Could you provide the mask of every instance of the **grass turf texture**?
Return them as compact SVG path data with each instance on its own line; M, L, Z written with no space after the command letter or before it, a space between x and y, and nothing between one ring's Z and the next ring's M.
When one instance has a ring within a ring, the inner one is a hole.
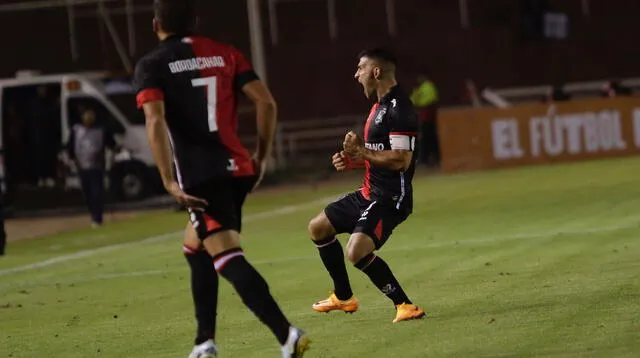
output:
M327 296L331 281L306 233L307 221L325 206L317 199L327 200L355 187L357 181L322 187L318 190L300 189L285 193L257 193L247 202L243 244L248 258L268 280L271 290L290 320L309 333L313 341L308 357L606 357L637 357L640 351L640 188L640 159L628 159L445 176L415 178L415 214L399 227L379 255L388 262L412 300L426 309L428 319L392 325L394 307L361 273L349 266L350 278L362 306L357 314L318 314L311 310L311 303ZM95 230L85 230L10 244L7 256L0 259L0 357L185 357L191 348L194 326L188 267L181 253L179 232L187 221L184 213L166 213L148 215ZM274 336L245 308L228 283L221 279L217 341L223 357L279 357L280 351ZM60 257L65 259L39 268L24 267Z

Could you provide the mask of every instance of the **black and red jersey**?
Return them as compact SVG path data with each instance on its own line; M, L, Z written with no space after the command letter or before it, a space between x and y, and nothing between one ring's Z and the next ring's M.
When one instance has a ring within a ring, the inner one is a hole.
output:
M409 97L396 85L386 96L372 106L364 130L364 142L367 149L376 151L389 150L407 150L412 151L412 159L410 167L405 171L392 170L376 166L365 160L365 175L363 185L360 190L363 196L370 201L381 200L387 202L392 201L397 210L407 214L411 213L413 208L412 182L417 157L415 151L418 134L418 118Z
M255 174L255 168L247 149L242 145L237 133L237 93L242 86L258 78L251 65L240 51L232 46L198 36L173 36L165 39L151 52L142 58L136 65L134 83L139 109L146 102L157 100L164 100L166 117L179 184L185 189L214 178L251 175Z

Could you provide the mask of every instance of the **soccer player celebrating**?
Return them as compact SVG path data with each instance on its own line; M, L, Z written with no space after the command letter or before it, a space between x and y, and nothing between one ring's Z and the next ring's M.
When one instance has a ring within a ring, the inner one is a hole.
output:
M144 110L149 141L166 190L181 204L188 208L190 221L185 229L184 252L191 269L191 285L198 328L194 347L188 358L211 358L216 356L215 334L218 290L218 274L228 280L246 305L274 334L281 345L284 358L302 357L310 342L304 332L291 325L271 295L266 281L246 259L240 245L242 207L247 195L257 184L264 173L272 145L276 120L276 105L268 88L260 81L243 54L233 47L191 33L196 23L193 0L155 0L153 26L160 41L160 45L136 63L135 82L138 106ZM258 147L253 160L242 145L236 133L237 125L236 103L239 90L255 103L257 111ZM175 179L173 165L177 174Z
M334 155L332 161L337 171L365 167L364 185L359 189L330 204L317 216L309 222L309 231L312 239L319 251L320 256L334 283L334 291L328 299L317 302L311 307L318 312L327 312L337 310L352 313L358 310L359 302L352 291L347 273L342 246L335 235L342 233L351 233L347 246L347 255L350 262L367 275L376 286L392 301L396 308L395 322L425 317L424 311L412 303L385 262L373 252L382 247L389 238L393 230L412 213L412 179L414 174L416 157L415 152L418 121L409 98L399 87L395 78L396 58L391 52L383 49L372 49L360 53L355 79L363 86L366 97L378 99L370 111L364 130L364 141L353 132L346 134L343 145L344 150Z

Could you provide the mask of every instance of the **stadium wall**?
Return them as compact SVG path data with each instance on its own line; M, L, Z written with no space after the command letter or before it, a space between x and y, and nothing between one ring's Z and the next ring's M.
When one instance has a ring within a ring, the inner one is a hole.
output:
M425 72L437 84L443 106L467 102L464 85L465 78L473 79L479 89L488 86L495 88L606 79L613 77L633 77L639 74L640 48L625 39L629 34L640 33L640 23L636 20L640 12L640 1L609 1L591 0L588 14L583 13L582 0L549 0L549 11L566 13L569 20L568 38L557 40L526 36L523 32L523 3L536 1L512 0L469 0L469 29L462 29L460 22L459 2L451 0L395 0L396 36L389 35L384 0L353 0L336 2L337 37L332 41L328 28L325 1L284 2L278 6L279 35L277 44L267 48L270 80L280 104L282 119L330 117L346 113L366 112L368 105L353 77L358 53L363 48L382 44L395 50L401 62L399 77L403 85L409 89L414 85L415 74Z
M98 13L97 5L74 5L74 20L78 57L76 62L72 57L69 36L69 19L66 6L26 11L0 12L0 24L3 56L0 56L0 77L13 77L17 71L22 69L39 70L45 73L54 73L76 71L106 70L121 73L125 70L107 28ZM246 1L228 1L201 1L200 24L202 32L225 42L231 43L248 54L250 49ZM129 55L133 64L143 55L158 44L152 29L152 21L153 15L151 11L152 0L134 0L135 11L134 16L135 53ZM129 47L129 36L124 8L125 1L105 2L105 6L113 11L110 16L119 38L127 51Z
M439 119L439 129L442 157L442 170L449 173L456 172L566 162L640 155L640 97L627 97L625 98L582 100L548 104L534 104L520 105L505 109L488 108L472 109L455 109L443 110Z
M384 0L353 0L336 2L336 38L330 36L326 0L284 1L276 6L276 21L270 22L267 1L262 1L263 28L265 36L269 82L279 102L281 118L287 120L338 116L347 113L366 112L368 105L353 77L357 53L366 46L385 45L395 49L401 62L400 79L406 88L413 86L414 75L422 71L430 76L439 88L443 106L465 102L464 79L472 78L480 88L485 86L500 87L543 84L637 76L640 59L640 48L627 39L640 32L640 1L611 1L589 0L589 11L585 13L582 0L549 0L549 11L566 13L569 20L568 39L549 40L523 35L523 4L539 0L468 0L469 28L462 28L458 0L395 0L395 34L390 36ZM76 63L71 59L66 8L0 13L4 54L0 58L0 77L13 76L18 69L38 69L44 73L104 69L122 72L123 67L106 28L97 18L95 5L74 6L77 17L75 21L79 56ZM234 44L243 51L250 53L247 10L245 0L201 1L201 29L203 34ZM147 10L134 15L137 50L132 56L132 63L157 43L151 28L151 13ZM112 19L119 35L127 48L126 16L113 14ZM134 0L137 6L150 6L151 0ZM277 25L277 43L271 33L272 24ZM123 6L123 0L106 6Z

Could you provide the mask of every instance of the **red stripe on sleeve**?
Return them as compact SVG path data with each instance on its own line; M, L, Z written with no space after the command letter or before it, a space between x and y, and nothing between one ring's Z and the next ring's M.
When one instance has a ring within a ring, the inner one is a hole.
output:
M148 102L155 101L160 101L164 100L164 94L161 90L157 89L145 89L137 94L136 99L138 108L142 108L143 104Z

